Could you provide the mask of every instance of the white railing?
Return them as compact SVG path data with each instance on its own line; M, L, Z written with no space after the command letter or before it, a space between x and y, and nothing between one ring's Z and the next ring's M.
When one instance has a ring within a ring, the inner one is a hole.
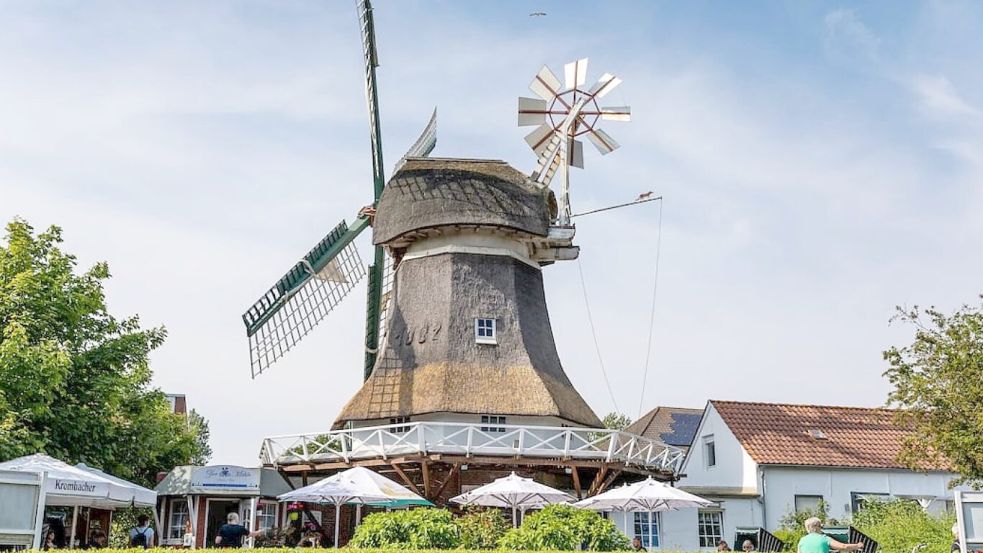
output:
M370 459L382 459L417 454L439 454L551 458L566 460L600 460L677 473L684 455L682 451L661 442L621 431L605 429L481 424L445 422L417 422L401 424L339 430L313 434L304 434L270 437L264 440L260 455L262 464L276 466L323 463Z

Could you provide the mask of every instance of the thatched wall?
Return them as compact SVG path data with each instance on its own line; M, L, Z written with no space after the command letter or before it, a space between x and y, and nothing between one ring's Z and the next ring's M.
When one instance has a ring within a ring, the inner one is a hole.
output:
M334 421L337 428L346 422L438 412L541 416L556 416L578 425L600 426L600 420L570 383L559 361L550 325L540 271L508 256L450 253L402 261L396 273L394 310L389 320L386 339L372 375ZM476 344L474 333L474 318L496 318L497 345Z

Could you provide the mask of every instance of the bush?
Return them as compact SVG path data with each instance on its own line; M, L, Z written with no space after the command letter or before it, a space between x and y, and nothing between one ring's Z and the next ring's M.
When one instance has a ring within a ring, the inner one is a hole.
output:
M792 550L796 550L799 540L807 533L804 526L805 520L812 517L816 517L820 519L824 525L833 526L839 525L840 522L828 516L828 506L824 500L820 499L816 510L804 510L800 512L790 512L780 519L780 528L773 534L778 538L791 546Z
M442 509L411 509L369 514L357 528L349 546L355 548L435 549L450 549L458 547L460 540L457 528L450 512Z
M925 513L918 503L910 500L896 500L894 501L867 501L854 518L853 525L872 538L879 542L882 551L890 552L895 551L910 552L915 545L920 544L927 545L921 552L926 553L943 553L948 552L953 539L951 529L955 517L947 516L936 517Z
M573 550L610 551L630 549L630 540L610 522L595 512L577 509L568 505L551 505L525 518L520 528L509 530L499 542L500 548L514 550Z
M499 509L473 509L455 520L459 532L461 548L474 550L487 549L495 549L501 539L509 529L511 525Z

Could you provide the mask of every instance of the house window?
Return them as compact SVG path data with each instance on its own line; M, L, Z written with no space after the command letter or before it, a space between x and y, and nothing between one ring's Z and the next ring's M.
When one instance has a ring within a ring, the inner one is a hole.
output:
M698 511L698 526L699 546L702 548L716 547L718 543L722 538L722 511Z
M640 539L643 547L647 548L655 548L659 547L659 518L657 513L641 512L634 512L634 532L633 536Z
M819 495L794 495L794 508L796 513L801 513L805 512L818 513L819 511L820 502L823 501L823 496Z
M706 467L714 467L716 463L715 443L713 435L703 437L704 458Z
M184 526L186 521L189 520L189 514L187 500L183 498L171 500L171 504L170 513L168 521L168 528L167 537L170 539L181 539L184 535Z
M476 343L483 344L497 344L496 329L496 320L488 318L477 318L475 321L475 335Z
M277 526L276 520L277 503L260 503L257 507L257 530L266 530Z
M879 500L883 501L889 498L889 494L879 493L851 492L851 512L855 514L862 510L866 503L872 500L876 501Z
M485 415L481 415L481 424L480 431L487 432L503 433L507 430L501 426L484 426L487 425L502 425L506 424L506 416Z
M393 427L389 430L393 433L406 433L409 429L408 423L410 422L410 417L406 416L402 416L400 417L394 417L389 419L389 424Z

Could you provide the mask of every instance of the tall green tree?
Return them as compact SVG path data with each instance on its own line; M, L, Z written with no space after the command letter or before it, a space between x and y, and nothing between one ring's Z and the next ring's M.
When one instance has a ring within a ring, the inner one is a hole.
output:
M899 423L913 428L914 432L905 442L901 460L914 469L923 468L928 464L947 463L962 476L954 483L966 483L978 488L983 484L983 305L964 306L949 316L935 309L899 308L895 320L911 325L915 331L914 341L910 345L891 348L883 353L890 367L884 374L895 387L888 397L888 404L899 409Z
M108 265L102 261L79 273L75 257L61 250L62 230L54 226L38 234L26 221L15 219L7 225L4 243L0 243L0 460L41 451L72 463L82 461L121 477L151 485L158 471L207 457L207 422L196 414L191 417L173 414L162 392L149 386L152 374L147 360L150 352L161 345L166 335L164 327L142 329L136 316L117 318L108 312L103 285L110 276Z

